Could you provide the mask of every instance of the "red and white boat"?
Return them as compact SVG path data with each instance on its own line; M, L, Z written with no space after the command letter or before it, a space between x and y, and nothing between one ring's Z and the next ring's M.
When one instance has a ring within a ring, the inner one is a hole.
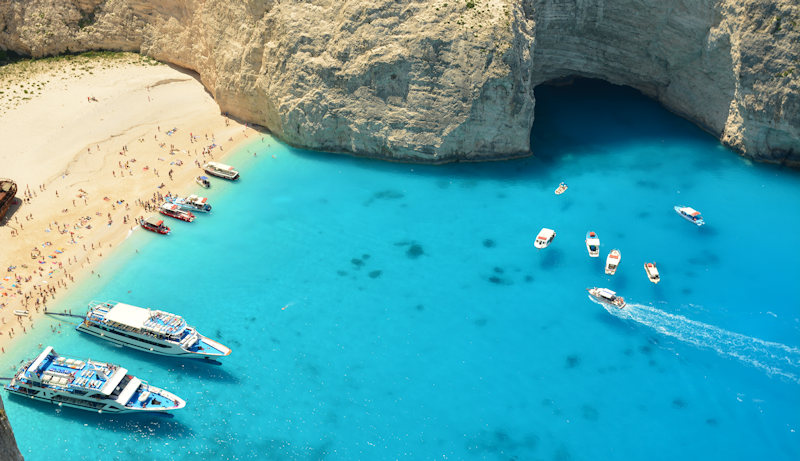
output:
M588 253L589 253L590 257L599 257L600 251L599 249L600 245L600 241L598 236L594 231L589 231L586 235L586 239L585 241Z
M617 249L613 249L609 254L606 261L605 273L608 275L614 275L618 267L619 263L621 259L621 252Z
M659 283L660 279L660 275L656 266L656 263L645 263L644 268L648 278L651 282L655 284Z
M140 224L143 228L153 232L165 235L170 232L170 228L164 225L164 221L156 215L153 215L141 221Z
M195 215L191 212L182 210L181 207L173 203L165 203L160 206L159 211L161 214L185 221L187 222L191 222L195 219Z

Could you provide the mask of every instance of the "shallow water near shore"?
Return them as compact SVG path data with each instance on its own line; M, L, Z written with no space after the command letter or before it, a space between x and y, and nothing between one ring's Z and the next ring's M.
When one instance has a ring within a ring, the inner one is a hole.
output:
M69 453L71 459L560 459L798 459L800 453L800 294L795 288L800 274L793 230L800 228L800 174L747 161L721 147L715 139L631 90L591 81L572 86L537 88L537 119L532 136L536 157L506 162L436 166L405 165L300 151L268 139L243 147L226 162L239 166L243 177L237 184L216 180L207 194L215 210L191 223L172 221L173 233L165 238L137 230L93 279L76 288L53 309L79 311L92 299L112 299L179 313L202 332L234 349L221 366L164 358L115 347L67 328L53 336L43 324L3 361L7 375L19 360L37 355L40 341L69 356L111 361L187 400L187 407L171 417L101 415L3 396L22 454L29 460L46 460ZM609 311L589 300L584 288L604 285L624 295L632 307L626 312ZM671 207L681 204L701 209L708 225L699 228L677 216ZM532 241L541 227L555 228L557 235L551 247L536 251ZM601 258L589 259L583 242L590 229L601 238ZM603 275L605 256L616 247L623 255L616 276ZM651 285L642 268L645 261L657 261L663 282ZM570 186L562 196L552 193L561 180Z

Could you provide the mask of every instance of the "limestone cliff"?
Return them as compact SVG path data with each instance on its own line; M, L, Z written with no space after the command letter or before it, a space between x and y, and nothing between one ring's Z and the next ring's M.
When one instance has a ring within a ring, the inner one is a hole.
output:
M0 399L0 459L7 461L22 461L23 458L17 446L15 438L3 405L2 399Z
M534 86L555 78L576 75L599 78L637 88L711 132L739 152L761 160L800 165L800 7L795 0L377 0L367 1L343 0L0 0L0 47L35 56L91 49L133 50L196 71L223 111L266 127L289 143L313 149L350 152L391 159L429 162L502 158L527 154L534 111Z

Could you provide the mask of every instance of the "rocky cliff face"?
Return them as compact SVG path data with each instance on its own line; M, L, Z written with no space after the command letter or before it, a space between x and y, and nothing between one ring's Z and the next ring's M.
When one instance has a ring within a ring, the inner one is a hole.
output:
M712 133L743 154L761 160L800 165L800 8L795 0L375 0L160 0L0 0L0 47L35 56L91 49L134 50L196 71L223 111L266 127L290 144L321 150L349 152L391 159L429 162L504 158L527 154L534 111L533 87L548 80L575 75L599 78L639 89Z
M22 461L23 458L17 446L14 435L3 406L2 399L0 399L0 459L10 461Z

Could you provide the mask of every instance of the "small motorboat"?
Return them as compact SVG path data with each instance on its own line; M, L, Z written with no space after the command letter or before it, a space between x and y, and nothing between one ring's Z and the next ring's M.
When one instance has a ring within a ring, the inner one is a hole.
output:
M701 226L705 224L700 212L690 207L684 206L674 206L674 210L682 217L687 220L697 225L697 226Z
M534 245L537 249L542 249L547 247L553 240L556 235L555 231L551 229L546 228L542 228L538 234L535 240Z
M167 202L160 205L159 212L164 215L168 216L188 222L192 222L195 218L194 214L188 211L183 210L179 205L172 203Z
M150 231L164 235L169 234L170 228L164 225L164 221L156 215L151 216L142 220L140 224L142 227Z
M211 161L203 165L203 170L207 173L211 175L230 180L235 180L239 178L239 172L235 170L232 166L216 162Z
M595 287L593 288L587 289L591 297L601 303L617 307L617 308L621 309L625 307L626 303L623 297L617 296L615 292L611 290L606 288L601 288Z
M555 191L556 196L557 195L560 195L564 193L568 188L568 186L563 182L561 182Z
M586 235L586 239L585 241L588 252L591 258L599 257L600 252L599 251L600 241L598 235L593 231L589 231Z
M655 284L659 283L660 279L660 275L656 266L656 263L644 263L644 268L648 278L651 282Z
M196 179L197 184L198 184L204 188L210 188L211 184L210 179L206 176L197 176Z
M619 263L621 259L621 252L617 249L613 249L607 257L605 269L605 273L608 275L614 275L618 267Z

